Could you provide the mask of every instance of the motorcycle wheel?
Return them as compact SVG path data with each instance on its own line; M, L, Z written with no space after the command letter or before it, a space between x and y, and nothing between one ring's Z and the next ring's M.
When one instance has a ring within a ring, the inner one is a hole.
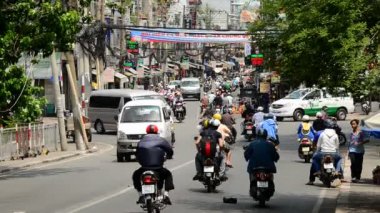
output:
M159 213L160 213L160 209L158 208L154 209L157 210L154 212Z
M148 199L146 202L146 206L147 210L148 213L153 213L154 209L153 206L152 199Z
M306 164L307 163L310 163L310 156L305 156L304 160Z
M264 198L260 198L259 203L260 208L261 207L265 207L265 202L266 202Z
M346 144L347 140L346 136L345 135L341 133L341 134L338 135L339 141L339 145L342 146Z

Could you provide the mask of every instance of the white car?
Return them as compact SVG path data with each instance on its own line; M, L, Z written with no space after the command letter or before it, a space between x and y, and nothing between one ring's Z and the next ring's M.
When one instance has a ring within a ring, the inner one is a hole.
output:
M348 113L353 113L354 109L354 102L352 97L347 93L343 90L339 90L338 92L334 92L335 95L330 94L326 89L310 88L296 90L285 97L272 103L270 107L270 112L276 116L278 121L280 121L287 117L292 117L296 121L301 120L303 115L315 116L317 112L321 111L322 108L326 106L328 108L327 113L329 116L333 116L340 120L345 120Z
M177 87L175 86L180 86L181 82L180 80L172 80L174 81L170 81L168 85L168 88L170 89L174 89Z
M173 120L170 112L167 108L165 103L161 100L137 100L128 102L123 108L121 112L118 117L117 146L117 158L118 162L123 161L124 156L127 161L131 161L131 155L135 155L137 146L137 144L146 133L146 126L153 124L158 127L160 136L164 138L169 142L174 142L174 137Z

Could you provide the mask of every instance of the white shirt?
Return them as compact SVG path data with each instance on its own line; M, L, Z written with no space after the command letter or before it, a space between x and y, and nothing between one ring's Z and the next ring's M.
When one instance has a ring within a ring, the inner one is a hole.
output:
M338 151L339 147L339 139L334 129L325 129L321 134L319 137L317 144L317 150L321 150L321 152L326 153L334 153Z

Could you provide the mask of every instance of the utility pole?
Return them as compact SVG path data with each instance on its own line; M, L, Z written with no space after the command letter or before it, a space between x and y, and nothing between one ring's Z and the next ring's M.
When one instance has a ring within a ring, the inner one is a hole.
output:
M67 151L67 142L65 126L64 119L62 101L62 95L61 95L59 82L58 75L58 70L55 55L55 51L54 48L51 57L52 75L53 73L54 83L55 99L57 112L58 122L59 133L60 137L61 151Z
M77 85L75 84L76 80L75 75L75 68L73 59L74 59L72 54L70 53L65 53L66 58L68 62L66 65L66 67L68 75L69 84L71 89L71 103L72 103L74 118L73 116L74 122L74 127L76 142L77 149L80 150L89 149L88 140L83 121L78 97L77 88L76 90ZM84 148L83 146L83 141L85 146Z
M102 72L103 74L104 68L104 62L102 58L101 58L98 53L96 57L96 62L97 78L98 90L104 89L103 88L103 83L101 77ZM98 3L97 19L97 21L100 21L100 23L104 23L104 8L105 0L99 0ZM100 43L100 41L96 41L99 43Z

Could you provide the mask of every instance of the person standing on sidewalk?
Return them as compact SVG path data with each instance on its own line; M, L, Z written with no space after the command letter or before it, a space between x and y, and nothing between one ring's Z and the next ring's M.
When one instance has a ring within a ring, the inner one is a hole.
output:
M369 142L369 138L365 136L364 132L361 131L359 125L359 120L355 119L352 119L350 123L353 130L350 134L349 152L349 156L351 163L351 174L352 182L356 183L360 180L362 171L363 160L364 152L365 152L364 148L364 144Z

